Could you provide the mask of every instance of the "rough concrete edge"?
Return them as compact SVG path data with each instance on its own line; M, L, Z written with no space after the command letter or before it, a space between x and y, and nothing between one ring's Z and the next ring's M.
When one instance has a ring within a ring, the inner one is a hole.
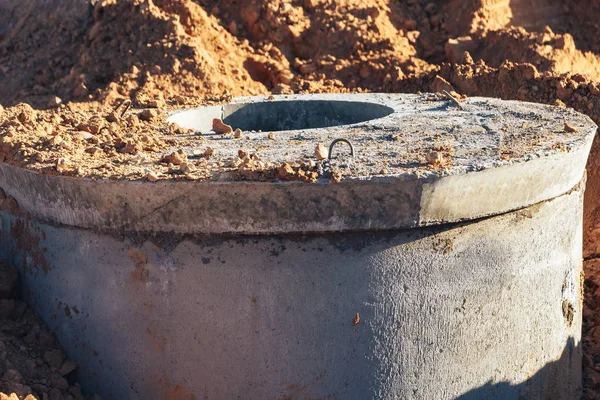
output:
M519 163L462 175L454 175L424 183L419 216L419 225L432 225L471 219L493 215L518 209L557 197L567 192L577 185L583 178L588 157L593 141L594 135L589 135L587 143L574 151L538 159L534 162Z
M267 234L402 229L456 222L504 213L550 199L569 191L582 177L596 127L590 119L589 131L574 142L574 150L570 152L550 152L528 161L520 160L478 171L449 174L439 173L421 177L411 174L391 176L349 179L337 184L323 183L307 184L295 182L169 182L107 181L59 176L50 176L0 163L0 187L19 204L20 208L34 217L52 223L106 231L155 231L180 233L237 234ZM355 97L381 102L391 98L393 94L365 94ZM335 98L336 95L298 95L289 98ZM319 205L320 216L305 206L312 202ZM183 208L191 208L189 213L182 212ZM396 99L418 96L407 95ZM270 210L266 204L275 205ZM215 191L222 197L215 198ZM250 193L248 197L239 194Z

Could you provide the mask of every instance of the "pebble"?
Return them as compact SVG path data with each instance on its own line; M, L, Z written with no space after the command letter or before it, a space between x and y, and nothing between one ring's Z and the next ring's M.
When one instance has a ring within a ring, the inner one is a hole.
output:
M49 350L44 353L43 358L46 363L53 369L58 370L62 366L65 359L65 355L63 351L56 349L52 350Z
M56 169L59 173L61 173L70 170L68 160L65 158L59 158L58 160L57 158Z
M414 31L417 27L417 23L415 20L411 19L408 19L403 22L403 27L409 31Z
M69 374L74 371L77 367L77 365L73 362L69 360L68 360L66 361L65 361L61 368L60 367L59 373L61 376L65 376Z
M191 163L187 162L183 162L180 166L180 171L186 173L195 171L196 167Z
M51 96L47 104L48 107L51 108L55 108L61 105L62 104L62 100L60 97L56 96Z
M207 147L204 153L204 154L207 158L215 155L215 150L213 148L209 147Z
M125 146L119 149L119 153L128 154L137 154L139 150L138 146L134 141L130 140L126 142Z
M163 162L170 163L175 165L179 165L183 163L185 157L182 151L178 150L166 155L162 157L161 161Z
M571 126L566 122L564 122L564 128L565 132L574 133L575 133L579 131L575 128Z
M78 131L73 134L73 138L75 138L81 141L86 140L88 140L94 137L92 134L86 131Z
M51 385L60 390L68 390L69 386L69 384L67 380L62 376L58 375L53 375L51 379Z
M142 111L141 111L138 116L139 119L145 121L150 121L157 118L158 116L158 112L154 109L146 109Z
M156 182L159 178L158 174L153 171L148 171L146 177L150 182Z
M327 159L329 155L329 151L328 151L327 147L321 144L318 144L315 148L314 154L317 160L321 161Z
M443 160L443 156L440 152L434 151L427 154L426 159L428 163L434 166L438 166L442 164Z
M229 125L225 124L222 120L218 118L214 118L212 124L212 129L215 133L223 135L228 134L233 132L233 128Z

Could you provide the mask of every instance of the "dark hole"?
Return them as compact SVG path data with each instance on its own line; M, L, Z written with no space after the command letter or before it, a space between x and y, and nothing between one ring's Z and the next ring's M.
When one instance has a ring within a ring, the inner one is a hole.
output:
M383 105L365 102L330 101L322 100L309 100L307 101L271 101L256 103L225 105L223 114L225 123L235 128L239 128L246 131L254 130L271 131L281 131L319 128L358 123L387 116L393 113L393 109Z

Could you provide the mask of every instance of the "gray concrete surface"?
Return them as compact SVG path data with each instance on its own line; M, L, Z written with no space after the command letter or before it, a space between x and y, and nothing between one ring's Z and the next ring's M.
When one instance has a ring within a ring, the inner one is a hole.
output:
M47 225L2 212L0 255L14 261L22 271L27 298L56 334L78 366L77 377L85 387L109 399L154 399L185 398L192 393L199 399L450 399L459 396L475 399L576 399L581 383L582 194L580 189L547 202L511 213L469 223L402 231L275 236L185 236L157 234L114 237L81 229ZM572 321L563 310L565 304L573 310ZM358 312L361 322L352 324Z
M71 357L78 363L77 378L89 389L109 399L170 399L174 398L241 399L574 399L581 390L582 246L582 178L595 127L588 118L567 110L523 103L472 98L461 110L449 110L449 102L409 95L361 95L347 98L389 105L395 112L373 105L370 114L379 118L336 127L350 118L333 107L312 121L308 129L285 120L277 128L291 127L290 137L336 137L345 131L359 145L373 139L381 150L379 157L390 162L433 149L436 137L453 142L452 165L441 170L417 164L395 165L392 174L360 175L373 166L338 157L331 165L348 165L349 177L340 183L254 182L222 181L176 183L110 182L44 175L0 164L0 254L19 267L26 299L52 328ZM192 110L208 118L218 111L226 120L257 101L243 98L227 108ZM247 130L266 123L262 116L245 122ZM400 146L388 137L400 130L406 142ZM273 108L262 99L253 111L264 113ZM310 96L311 101L328 99L338 101L339 97ZM273 158L282 155L275 150L286 142L275 140ZM564 132L566 120L577 132ZM315 141L307 139L301 146L314 147ZM284 115L287 104L278 104Z
M444 100L430 101L428 96L404 95L362 94L358 95L314 95L279 97L274 101L265 101L263 97L239 99L226 106L213 106L174 114L173 118L183 125L203 129L218 115L247 122L252 127L278 123L274 128L301 128L311 123L320 126L346 122L351 124L289 131L277 133L278 140L266 140L267 132L256 133L247 141L258 148L272 146L260 153L266 161L299 160L304 153L312 156L316 143L329 143L336 137L351 138L357 150L357 159L337 158L330 164L346 172L345 180L336 184L324 179L309 185L297 182L253 182L243 181L165 182L95 181L77 178L41 175L4 164L0 164L0 187L17 201L22 209L40 220L103 231L159 231L181 233L235 233L250 234L328 232L352 230L397 229L456 222L493 215L528 206L563 194L581 180L596 127L590 119L567 109L521 102L474 98L464 104L462 111ZM424 161L425 155L439 144L451 145L452 161L448 169L430 168ZM226 159L228 152L236 156L242 142L218 137L209 143ZM290 109L290 105L298 105L297 125L282 117L270 122L265 118L270 110L281 117ZM577 132L564 132L564 121L577 128ZM260 115L254 120L247 118L247 108ZM383 165L378 162L385 162L390 173L378 174ZM380 117L358 123L357 119ZM330 101L335 106L322 106Z

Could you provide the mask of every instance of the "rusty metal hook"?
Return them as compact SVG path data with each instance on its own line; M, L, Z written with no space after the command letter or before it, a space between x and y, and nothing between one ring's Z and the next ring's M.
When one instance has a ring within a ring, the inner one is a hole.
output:
M127 100L123 100L114 110L115 114L121 107L125 107L124 108L119 117L120 118L122 118L129 109L131 108L132 102L130 99L125 99Z
M442 92L446 98L456 105L460 110L463 110L464 108L460 102L446 90L442 90Z
M328 158L330 161L332 158L332 151L335 145L340 142L343 142L348 144L350 148L350 154L353 158L354 156L354 147L350 141L346 139L341 138L337 138L339 139L336 139L330 144Z

